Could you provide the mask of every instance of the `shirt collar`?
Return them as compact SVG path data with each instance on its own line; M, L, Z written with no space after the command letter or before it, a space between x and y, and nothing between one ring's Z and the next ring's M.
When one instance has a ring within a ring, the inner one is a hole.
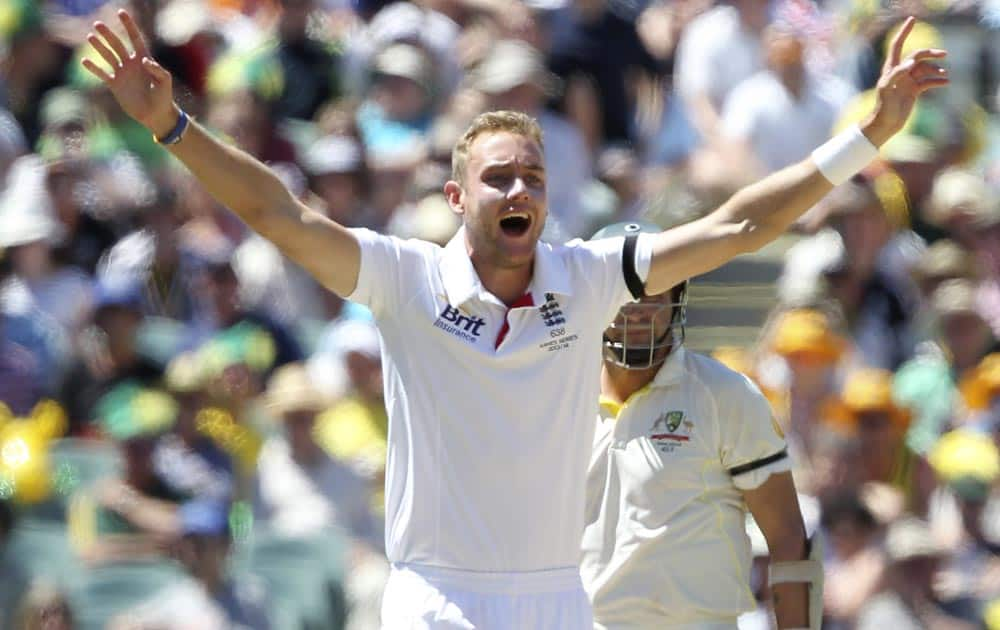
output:
M482 297L486 292L469 257L465 242L465 229L463 225L446 245L439 263L439 268L449 303L455 306L461 306L474 297ZM556 246L540 241L536 244L533 276L528 289L536 306L541 306L547 302L546 294L572 295L572 291L566 262Z
M671 385L680 380L684 373L686 352L682 345L672 350L656 375L652 383L652 387L665 387Z

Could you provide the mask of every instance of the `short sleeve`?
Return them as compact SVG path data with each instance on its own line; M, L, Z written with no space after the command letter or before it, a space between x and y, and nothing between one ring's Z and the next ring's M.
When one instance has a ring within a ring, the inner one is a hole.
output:
M732 374L731 382L720 388L718 393L722 464L729 472L735 485L743 491L758 487L773 473L791 470L786 442L769 403L754 383L742 374Z
M583 259L586 268L579 270L590 285L592 295L598 308L603 308L602 324L607 324L615 318L621 306L634 299L626 283L623 261L624 249L624 237L615 237L582 243L579 248L581 256L577 256L578 264ZM648 234L640 234L637 240L634 256L634 267L640 281L644 284L647 280L651 264L652 246Z
M417 240L404 240L397 237L382 235L364 228L351 228L351 232L357 239L361 253L361 258L357 282L354 290L346 299L367 306L377 318L394 311L408 300L434 260L431 250L434 246Z

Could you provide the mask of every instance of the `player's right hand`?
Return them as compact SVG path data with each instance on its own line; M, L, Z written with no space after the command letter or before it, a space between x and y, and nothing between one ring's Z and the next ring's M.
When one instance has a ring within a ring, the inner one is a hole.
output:
M94 22L94 31L88 34L87 40L110 67L110 72L101 67L91 58L83 58L82 63L85 68L100 79L110 90L123 110L133 118L147 127L158 137L166 136L177 122L177 112L174 106L170 73L153 60L133 19L125 10L119 10L118 16L128 35L132 48L131 52L117 35L103 22Z

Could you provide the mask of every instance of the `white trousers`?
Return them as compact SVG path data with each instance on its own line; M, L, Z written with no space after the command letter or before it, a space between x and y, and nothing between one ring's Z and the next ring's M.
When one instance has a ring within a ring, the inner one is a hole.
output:
M593 630L591 607L576 567L525 573L482 573L418 565L394 563L384 592L382 606L382 630Z

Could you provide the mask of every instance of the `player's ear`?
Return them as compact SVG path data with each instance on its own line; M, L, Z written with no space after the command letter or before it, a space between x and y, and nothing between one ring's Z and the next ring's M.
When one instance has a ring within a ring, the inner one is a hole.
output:
M450 180L445 184L443 192L450 208L455 214L464 215L465 211L465 194L464 190L460 184L454 180Z

